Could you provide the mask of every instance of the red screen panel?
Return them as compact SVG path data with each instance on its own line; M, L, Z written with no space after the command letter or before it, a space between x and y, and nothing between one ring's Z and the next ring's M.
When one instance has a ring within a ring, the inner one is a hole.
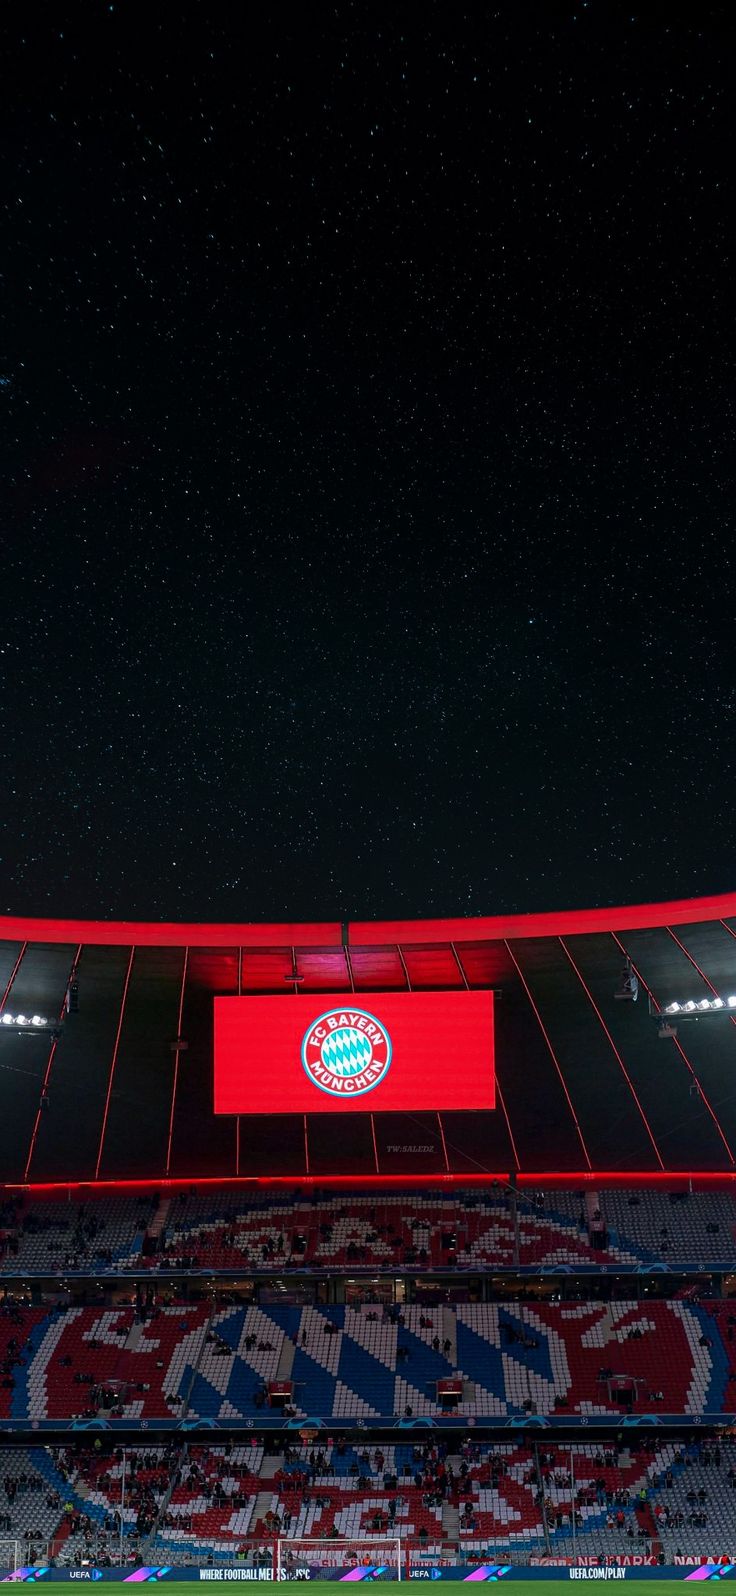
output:
M489 991L386 993L339 994L227 997L214 998L214 1111L219 1114L255 1114L492 1109L495 1104L493 1016L493 994Z

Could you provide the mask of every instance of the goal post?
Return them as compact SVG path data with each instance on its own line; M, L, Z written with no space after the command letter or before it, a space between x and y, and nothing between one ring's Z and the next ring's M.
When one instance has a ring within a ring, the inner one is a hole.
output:
M6 1569L15 1573L21 1565L20 1560L19 1544L18 1540L2 1538L0 1542L0 1568ZM33 1557L29 1555L29 1564Z
M372 1569L372 1579L402 1580L408 1577L408 1553L399 1537L378 1536L357 1538L279 1537L275 1543L275 1579L280 1580L295 1580L320 1576L323 1570Z

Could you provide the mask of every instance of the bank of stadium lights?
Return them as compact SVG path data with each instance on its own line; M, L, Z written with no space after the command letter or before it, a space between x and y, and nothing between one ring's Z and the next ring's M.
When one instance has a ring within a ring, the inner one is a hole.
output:
M696 1000L691 999L683 1002L674 1001L664 1007L664 1015L676 1015L682 1018L697 1017L702 1014L717 1012L726 1012L736 1010L736 994L723 998L718 996Z
M649 1012L656 1021L659 1039L675 1038L677 1034L677 1027L680 1022L696 1020L719 1013L736 1017L736 993L725 997L717 995L702 999L674 1000L660 1010L649 999Z
M680 1022L691 1021L721 1013L736 1019L736 993L722 997L718 994L698 999L674 1000L660 1010L649 995L649 1014L656 1021L659 1039L675 1038L677 1034L677 1027Z
M41 1031L48 1028L50 1022L47 1018L38 1014L27 1016L22 1013L14 1014L4 1011L0 1017L0 1024L5 1027L12 1027L29 1031Z

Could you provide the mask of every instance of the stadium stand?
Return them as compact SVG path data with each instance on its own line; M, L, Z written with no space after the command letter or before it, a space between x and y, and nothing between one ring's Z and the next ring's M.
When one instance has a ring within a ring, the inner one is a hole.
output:
M320 1269L340 1270L400 1268L420 1272L537 1266L545 1271L626 1267L727 1264L736 1254L736 1206L730 1192L602 1190L596 1196L600 1218L594 1231L579 1193L563 1190L518 1197L514 1214L507 1195L488 1195L459 1188L451 1197L400 1193L368 1196L348 1192L334 1197L264 1199L225 1192L199 1196L98 1197L71 1204L60 1199L17 1199L6 1205L0 1224L0 1244L6 1273L26 1276L81 1272L118 1274L133 1270L263 1272Z
M23 1560L32 1561L36 1555L46 1558L48 1544L59 1530L62 1513L62 1498L56 1486L64 1483L59 1477L53 1484L42 1466L50 1461L46 1449L6 1448L0 1454L0 1537L7 1542L18 1542Z
M262 948L253 928L183 928L119 927L9 926L0 948L0 1182L0 1428L0 1539L10 1571L18 1564L163 1565L247 1562L272 1572L277 1539L297 1557L306 1539L338 1558L400 1538L410 1557L459 1562L730 1556L736 1541L736 1103L731 1092L736 1030L727 1002L671 1035L660 1019L669 1002L735 992L736 899L703 906L677 906L505 923L302 928L270 926ZM494 989L497 1107L476 1114L442 1113L260 1116L212 1114L213 998L229 992L338 994L462 990ZM72 968L77 988L74 1010L65 1003Z
M609 1242L615 1249L621 1238L646 1261L675 1264L680 1260L705 1265L733 1257L736 1225L736 1207L730 1192L674 1192L668 1196L643 1190L639 1192L613 1190L602 1195L602 1206Z
M117 1272L126 1263L140 1262L144 1236L151 1213L158 1205L159 1197L139 1198L117 1195L74 1203L56 1199L16 1200L6 1206L0 1224L0 1237L5 1265L14 1272L32 1274L55 1274L63 1272L113 1270Z
M608 1267L682 1261L696 1264L727 1259L733 1254L736 1210L730 1193L662 1193L611 1192L600 1194L602 1246L593 1244L579 1194L560 1191L537 1200L519 1199L515 1223L508 1198L483 1196L459 1190L451 1197L363 1196L347 1194L318 1201L254 1203L231 1197L192 1197L176 1208L164 1231L161 1257L148 1259L153 1267L164 1258L168 1264L233 1271L237 1268L374 1267L425 1269L529 1266Z
M159 1308L143 1321L133 1308L52 1308L48 1311L19 1309L22 1325L9 1316L3 1327L16 1330L13 1339L21 1342L11 1353L12 1364L0 1390L0 1416L24 1419L90 1418L102 1412L137 1419L168 1416L185 1402L187 1390L204 1345L209 1317L208 1307L186 1305Z
M707 1540L709 1544L731 1544L736 1524L736 1450L732 1442L721 1440L710 1444L683 1446L669 1444L660 1448L650 1472L650 1493L658 1535L666 1555L699 1553Z
M24 1309L3 1318L7 1371L0 1393L2 1414L15 1419L88 1419L100 1414L137 1420L177 1417L250 1420L269 1404L271 1382L287 1381L295 1414L358 1420L439 1415L444 1410L436 1382L454 1378L460 1387L454 1409L459 1418L651 1414L716 1415L726 1412L732 1387L734 1342L723 1340L719 1307L677 1299L667 1302L525 1303L469 1304L386 1312L383 1307L229 1306L213 1310L208 1303L169 1305L139 1312L132 1307Z
M296 1445L266 1453L255 1437L247 1444L139 1446L97 1453L64 1448L6 1449L0 1453L0 1535L19 1541L25 1556L71 1564L89 1558L104 1564L146 1556L180 1563L271 1555L276 1534L289 1541L310 1537L369 1542L395 1535L418 1550L443 1558L455 1547L460 1558L570 1556L596 1560L662 1550L666 1559L702 1552L704 1529L715 1546L732 1545L736 1527L736 1447L724 1439L694 1444L681 1441L569 1444L484 1443L468 1435L452 1443Z

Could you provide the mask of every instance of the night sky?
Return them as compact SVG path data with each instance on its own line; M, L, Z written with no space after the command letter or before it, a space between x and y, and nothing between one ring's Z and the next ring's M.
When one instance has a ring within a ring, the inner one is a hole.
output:
M733 31L727 6L640 8L603 3L385 6L258 7L129 5L5 6L0 370L3 449L0 801L3 913L235 920L494 913L700 894L734 888L736 666L734 611Z

